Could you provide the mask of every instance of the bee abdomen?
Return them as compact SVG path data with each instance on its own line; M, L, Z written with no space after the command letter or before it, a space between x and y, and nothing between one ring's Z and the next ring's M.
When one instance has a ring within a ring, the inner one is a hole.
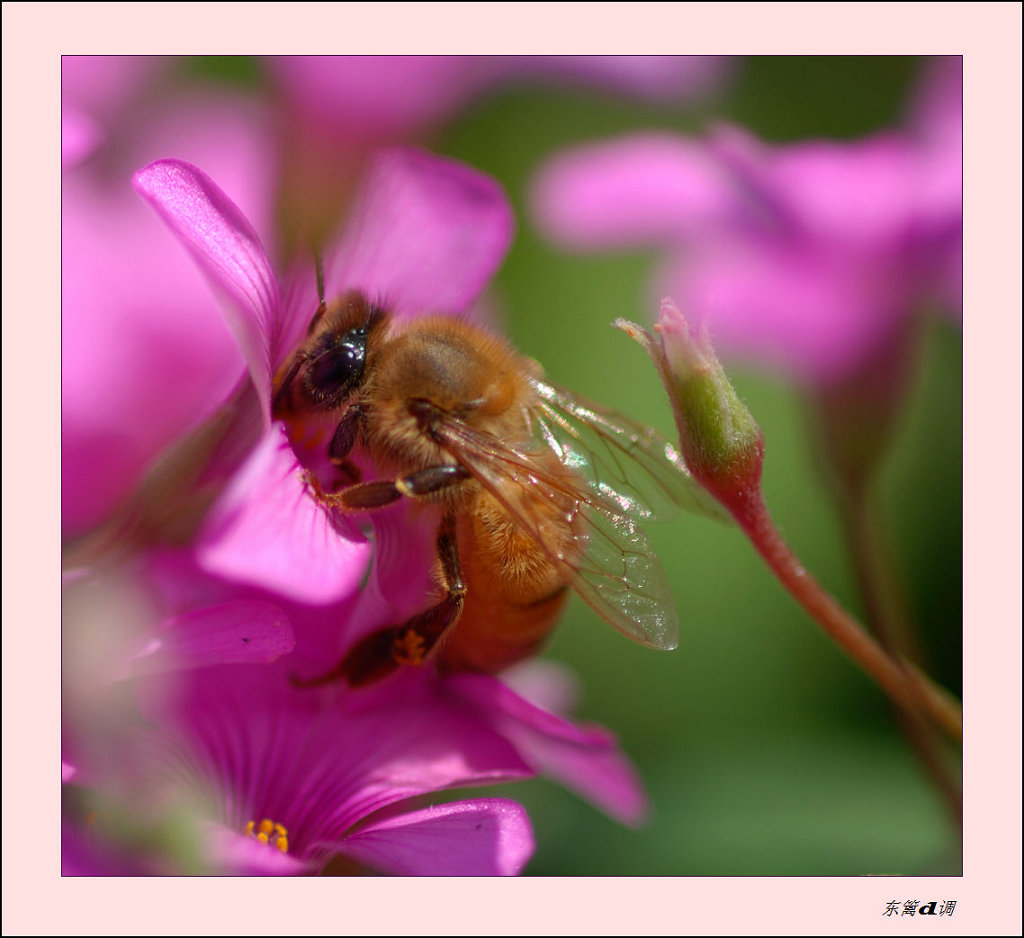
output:
M552 562L546 550L530 537L493 503L485 507L478 502L475 511L461 521L458 533L459 555L466 589L465 602L459 622L438 653L437 664L443 670L471 670L491 673L499 671L535 653L553 629L570 593L564 570Z

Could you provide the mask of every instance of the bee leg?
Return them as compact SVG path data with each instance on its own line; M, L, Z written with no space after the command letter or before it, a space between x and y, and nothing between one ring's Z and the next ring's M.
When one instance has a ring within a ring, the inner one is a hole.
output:
M445 595L439 602L408 620L401 626L384 629L370 635L351 649L339 666L340 674L352 688L365 685L387 675L402 665L420 665L426 660L442 638L457 623L465 601L466 587L461 571L455 535L455 518L449 513L442 522L437 541L437 549Z
M328 449L329 460L338 470L341 477L341 483L337 488L350 486L361 481L361 473L358 467L347 458L353 447L358 436L360 424L363 417L363 409L357 404L350 406L341 419L330 442Z
M405 496L416 498L424 497L460 483L470 477L469 472L459 465L442 465L421 470L396 480L381 480L356 484L332 494L316 493L318 498L326 504L349 512L368 511L387 506Z
M292 676L292 683L301 687L317 686L344 679L350 687L364 686L386 677L403 665L421 665L444 635L457 623L464 604L466 587L461 571L455 535L455 518L450 514L445 516L438 534L437 549L445 595L438 603L399 626L382 629L368 635L354 646L337 666L325 675L311 680L302 680Z
M287 414L292 410L291 391L293 383L301 367L306 360L306 356L300 353L296 353L292 360L282 367L279 373L280 379L275 381L276 388L272 397L272 413L275 419Z

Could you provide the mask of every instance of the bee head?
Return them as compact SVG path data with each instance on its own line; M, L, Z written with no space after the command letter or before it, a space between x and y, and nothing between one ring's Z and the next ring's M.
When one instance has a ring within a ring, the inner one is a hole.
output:
M320 307L313 319L305 342L292 356L279 373L274 398L274 417L310 411L329 411L340 407L360 385L365 371L368 343L375 328L384 321L384 313L380 308L367 302L361 294L352 292L330 307Z

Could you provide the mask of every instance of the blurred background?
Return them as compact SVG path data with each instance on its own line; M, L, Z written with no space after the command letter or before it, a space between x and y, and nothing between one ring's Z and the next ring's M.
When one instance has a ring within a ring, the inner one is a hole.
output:
M538 848L527 872L534 875L862 875L960 873L960 839L933 781L909 747L882 692L830 643L775 580L736 528L689 516L648 529L674 588L683 632L678 652L659 653L628 643L575 598L545 655L571 669L580 685L575 716L610 727L646 782L653 807L651 820L637 831L621 827L554 784L534 781L502 789L526 805L533 820ZM537 229L531 210L531 185L544 161L562 149L635 131L664 130L694 136L723 121L743 126L766 142L785 143L815 138L854 140L900 123L928 62L914 57L777 57L733 58L702 94L671 100L542 76L490 84L452 109L420 141L499 179L518 213L519 234L491 292L503 328L523 353L539 360L553 380L675 436L666 396L642 351L608 324L620 316L649 325L656 311L649 300L654 254L640 250L579 254L557 247ZM923 669L958 696L961 692L961 343L959 327L936 316L922 325L909 386L875 481L880 529L916 635ZM803 389L784 378L723 357L731 378L765 433L764 491L777 526L809 570L855 616L865 612L841 518L825 476L812 405ZM245 57L166 59L154 96L177 83L199 92L229 92L258 101L275 83L273 63ZM942 750L953 777L959 780L958 753Z

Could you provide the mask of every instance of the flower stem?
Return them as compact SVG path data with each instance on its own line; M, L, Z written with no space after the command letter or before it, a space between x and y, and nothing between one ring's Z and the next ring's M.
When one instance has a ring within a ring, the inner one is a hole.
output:
M904 650L911 659L920 660L902 597L892 575L892 564L886 544L881 536L874 506L868 492L848 485L845 490L838 493L842 516L862 597L865 603L867 623L891 657ZM963 802L961 789L944 757L933 730L920 715L898 708L897 715L902 729L919 760L934 782L956 827L962 831L963 817Z
M828 635L862 667L903 710L912 715L923 714L956 741L962 741L962 713L958 702L946 691L938 686L909 662L889 655L862 626L839 605L803 566L779 534L772 521L759 488L747 488L742 498L730 498L726 504L737 522L778 579Z
M654 335L624 319L614 324L641 344L654 362L669 395L679 435L681 452L695 481L729 511L783 585L832 639L838 643L885 691L912 720L929 719L957 741L962 740L962 715L959 703L907 661L884 648L815 581L785 543L772 522L764 502L761 486L764 451L763 433L729 381L712 348L706 327L692 328L670 299L662 301ZM845 461L856 467L861 478L877 454L878 434L852 434L845 441L855 443Z

